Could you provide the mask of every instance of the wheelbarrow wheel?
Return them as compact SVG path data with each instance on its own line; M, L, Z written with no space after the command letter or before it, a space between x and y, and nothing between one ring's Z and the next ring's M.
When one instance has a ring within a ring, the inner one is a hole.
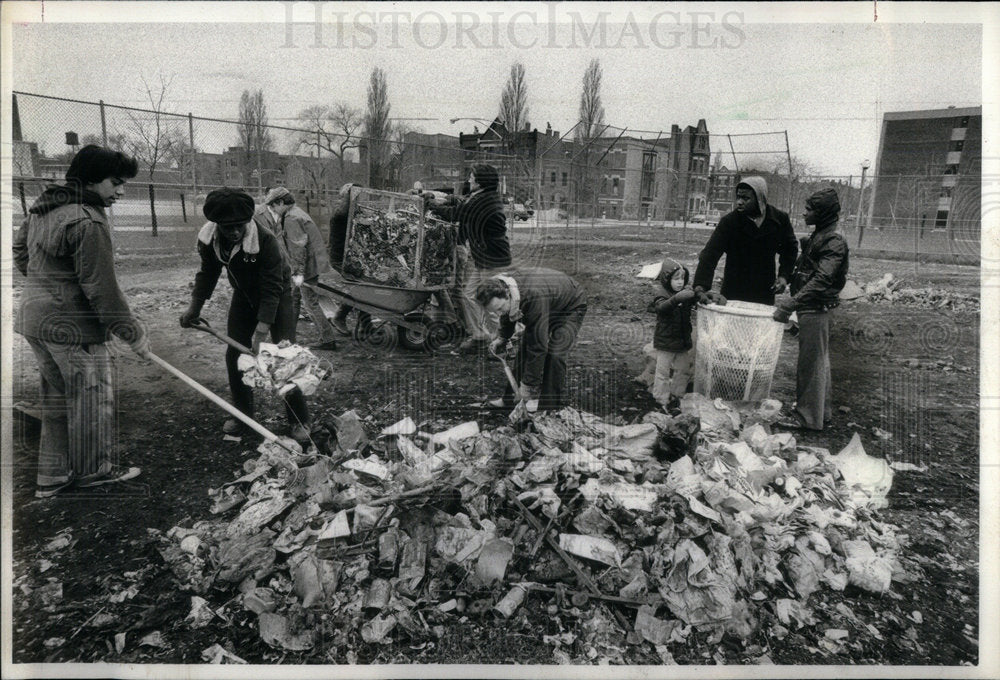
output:
M434 353L448 349L458 341L461 332L453 325L440 320L434 319L425 314L415 314L407 317L407 321L418 324L420 329L413 329L402 327L398 327L400 345L407 349Z
M383 321L375 321L367 314L359 314L353 333L354 340L363 345L372 349L389 351L394 350L399 340L396 326Z

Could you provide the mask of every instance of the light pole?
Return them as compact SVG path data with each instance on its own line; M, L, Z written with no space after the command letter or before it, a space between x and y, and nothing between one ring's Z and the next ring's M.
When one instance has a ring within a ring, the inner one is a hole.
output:
M856 221L859 230L858 247L860 249L863 236L864 226L861 222L861 213L863 202L863 196L865 185L865 179L867 171L870 166L870 161L866 158L862 164L861 184L859 194L858 204L856 216Z

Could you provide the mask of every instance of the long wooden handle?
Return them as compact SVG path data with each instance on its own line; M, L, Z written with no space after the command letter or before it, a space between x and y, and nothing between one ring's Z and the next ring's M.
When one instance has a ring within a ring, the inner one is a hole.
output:
M228 345L243 353L253 356L255 355L253 350L239 343L228 336L217 331L206 322L202 324L194 325L190 327L209 333Z
M269 441L276 441L287 449L292 450L280 442L277 435L258 423L194 380L153 353L149 353L149 358L162 368L170 373L239 420Z

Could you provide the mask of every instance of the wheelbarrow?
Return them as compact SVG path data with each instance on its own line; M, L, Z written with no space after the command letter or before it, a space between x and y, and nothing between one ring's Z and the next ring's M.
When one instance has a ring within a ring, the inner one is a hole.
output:
M319 296L321 307L332 302L356 308L359 312L353 335L356 341L381 347L392 348L397 343L407 349L437 352L451 349L461 337L462 330L446 287L400 288L369 282L348 280L335 271L321 276L313 288Z

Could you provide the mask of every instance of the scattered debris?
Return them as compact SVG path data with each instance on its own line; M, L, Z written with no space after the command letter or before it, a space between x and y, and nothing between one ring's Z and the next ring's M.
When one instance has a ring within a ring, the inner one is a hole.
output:
M217 643L201 651L201 656L204 661L210 664L247 664L247 662L238 656L229 651Z
M886 273L881 279L860 286L867 301L875 303L888 303L929 308L946 309L952 311L980 311L980 298L976 295L958 293L950 290L930 288L903 288L903 281L895 278L892 273Z
M763 625L776 637L816 624L811 603L823 588L840 592L850 584L878 593L887 593L895 576L905 578L894 527L878 520L874 510L883 506L893 473L885 461L866 456L857 435L839 454L799 445L789 433L770 434L767 423L781 411L778 401L748 408L687 394L679 416L651 413L631 425L615 424L573 409L533 415L525 432L506 426L484 432L472 421L436 433L420 432L405 418L370 439L353 411L336 418L338 447L351 454L338 465L317 452L290 452L273 443L262 444L237 479L213 495L213 517L160 536L160 551L183 587L194 594L188 624L206 627L228 607L242 607L256 615L261 639L278 650L313 650L320 638L320 614L351 622L345 632L377 645L403 637L419 645L444 618L494 615L504 620L528 614L529 594L549 602L539 610L556 619L568 611L581 622L570 637L554 632L549 641L564 654L581 649L587 661L622 661L626 646L648 642L668 656L667 645L682 642L697 628L717 642L725 632L745 640ZM240 593L215 609L204 598L238 586ZM817 644L838 646L848 638L829 632Z

